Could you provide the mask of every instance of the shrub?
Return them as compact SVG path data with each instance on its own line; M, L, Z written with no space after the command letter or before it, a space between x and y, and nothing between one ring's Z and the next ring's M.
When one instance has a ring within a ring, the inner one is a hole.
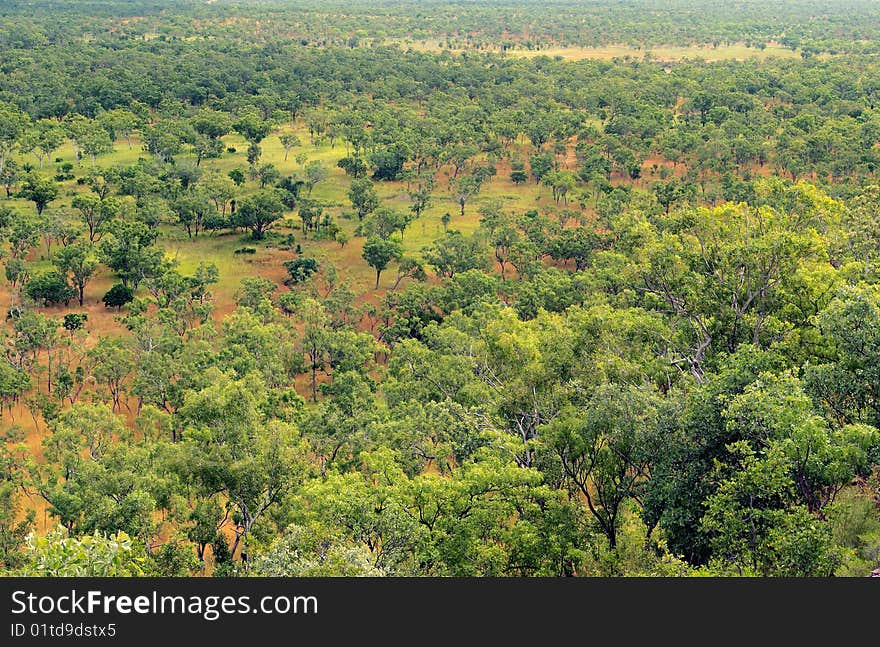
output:
M82 328L88 319L88 313L69 313L64 316L63 324L62 324L65 329L72 332Z
M313 258L297 258L283 264L291 277L285 281L286 284L293 283L299 284L307 281L318 271L318 262Z
M106 307L115 307L119 310L123 306L131 302L134 298L133 291L128 287L118 282L103 296L102 300Z
M67 305L71 299L75 297L78 292L67 282L67 278L57 270L51 270L33 277L25 286L24 291L27 296L34 301L46 305L62 303Z

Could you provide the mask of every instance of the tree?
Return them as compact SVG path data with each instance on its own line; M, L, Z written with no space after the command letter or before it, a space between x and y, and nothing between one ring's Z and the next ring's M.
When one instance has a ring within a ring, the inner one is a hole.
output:
M158 161L165 163L173 163L175 156L179 155L184 149L184 144L194 144L196 140L196 133L187 122L177 119L164 119L152 125L147 126L142 129L142 135L144 143L144 149L155 156Z
M122 220L117 218L109 223L106 234L102 238L98 247L98 258L115 272L124 285L136 288L145 278L153 276L159 272L164 253L162 249L152 246L159 232L142 222L135 220Z
M546 435L546 442L558 456L563 471L581 497L585 500L590 511L612 548L616 547L622 505L627 499L639 496L638 486L647 476L651 458L645 438L649 437L657 418L656 407L650 394L636 388L603 385L595 393L588 406L583 410L563 414L539 433Z
M373 179L379 180L392 181L399 180L403 170L403 167L410 155L410 149L404 144L399 143L379 149L370 154L369 159L374 168Z
M536 182L537 183L541 182L545 176L554 168L554 161L552 156L549 152L548 154L532 155L530 159L531 173Z
M234 183L237 186L242 186L246 180L246 176L244 171L240 168L236 168L229 171L228 176Z
M562 200L567 206L569 192L574 189L576 182L575 174L571 171L566 169L562 169L549 172L543 175L542 181L545 185L550 186L552 190L554 200L557 204Z
M203 108L190 119L190 124L194 131L205 138L210 141L218 141L224 136L230 132L232 125L229 114L208 108Z
M115 109L101 113L99 119L106 129L115 137L125 137L130 150L132 147L131 136L141 123L141 119L132 111L122 108L115 108Z
M205 227L212 210L208 197L199 191L189 191L177 197L169 205L176 215L178 220L185 228L189 237L198 236L199 232Z
M49 157L55 150L59 148L66 138L66 134L62 128L58 126L56 122L46 119L40 119L25 134L21 145L23 150L33 153L39 163L39 168L42 169L44 160Z
M217 211L220 215L225 217L230 202L235 196L235 183L230 177L216 173L207 173L199 182L198 187L204 195L212 201Z
M337 162L337 166L342 169L348 175L354 178L363 178L365 175L368 169L366 162L360 156L348 156L342 158Z
M259 576L282 577L333 576L354 577L359 576L378 577L385 574L374 566L370 552L363 546L356 545L331 533L324 535L316 535L314 531L303 526L291 525L276 539L268 550L257 557L253 565L253 572Z
M240 307L246 307L256 312L267 311L271 311L272 306L271 297L278 287L276 283L268 279L261 277L246 277L240 282L240 287L236 295L236 304Z
M2 174L7 163L18 146L22 135L30 122L28 115L15 106L5 102L0 102L0 174Z
M72 334L73 333L84 328L85 323L88 319L88 315L85 313L66 313L62 322L62 327Z
M402 235L410 220L407 214L388 208L379 208L365 221L359 225L356 233L369 237L376 236L383 239L387 239L394 234L398 232Z
M251 143L248 148L247 153L247 160L251 170L251 177L253 178L256 173L256 168L262 153L262 149L257 143Z
M12 197L12 187L21 178L21 169L17 162L13 159L7 159L0 170L0 180L5 190L7 197Z
M309 195L311 195L312 189L319 183L324 180L329 176L329 172L325 166L319 161L315 160L306 164L305 169L306 179Z
M112 286L102 298L105 307L114 307L120 310L125 305L133 301L134 297L133 290L120 282Z
M65 275L56 270L49 270L36 275L25 284L24 291L29 298L44 305L61 304L67 305L72 297L76 297L76 290L70 286Z
M272 163L263 165L258 169L257 174L261 188L265 188L268 185L276 185L281 179L281 174L275 166Z
M835 564L829 528L815 520L803 507L797 505L793 496L793 484L787 474L786 460L779 451L772 450L763 458L759 458L746 442L741 442L731 447L736 462L728 466L730 475L707 501L707 510L701 526L709 534L714 553L722 564L729 565L739 573L766 576L827 576L832 575Z
M358 216L358 220L363 220L363 218L373 212L380 204L372 181L367 178L357 178L352 181L348 194L349 199Z
M284 206L275 190L264 190L242 199L239 203L233 219L237 226L249 229L253 239L258 240L263 238L267 230L271 228L274 223L280 219L284 211Z
M282 134L279 138L281 144L285 152L284 157L284 161L287 161L289 153L292 149L302 145L298 136L291 134Z
M25 559L23 548L34 529L35 512L31 510L25 511L22 500L27 476L26 469L29 452L24 442L24 435L20 428L13 426L2 434L3 443L0 447L0 565L8 572L21 567ZM0 367L0 397L5 405L9 396L19 392L14 379L14 369L4 361Z
M391 289L392 291L397 290L403 280L409 278L419 281L423 281L427 279L427 275L422 264L416 259L409 257L401 257L398 268L398 273L394 284Z
M237 119L232 124L232 128L243 137L252 145L257 145L268 136L272 129L271 123L263 120L259 112L254 109L247 109L241 113Z
M562 229L559 235L549 240L546 249L546 253L555 260L574 260L577 272L585 269L594 252L602 248L602 236L584 227Z
M657 182L653 185L652 190L661 206L663 206L666 213L668 214L672 205L679 200L684 197L684 186L676 179L674 178L664 183Z
M100 239L106 224L113 220L120 212L121 204L116 198L108 198L104 199L93 193L76 195L72 201L72 205L79 213L80 218L86 225L88 229L89 241L93 243Z
M289 279L285 280L285 283L299 284L306 283L318 270L318 262L313 258L297 258L283 264L289 275Z
M504 222L491 229L490 242L494 249L495 257L500 266L502 280L506 278L506 268L511 256L511 251L516 243L520 240L520 235L516 228L509 222Z
M483 269L487 267L486 248L482 239L478 235L466 236L457 231L448 231L432 245L421 250L423 257L428 264L433 266L439 275L451 278L457 273L473 269Z
M84 118L75 120L70 123L70 133L80 151L91 157L92 165L94 166L97 156L112 151L113 147L113 143L109 133L99 121Z
M59 249L55 255L54 262L61 271L72 276L73 282L78 291L79 305L83 307L85 286L93 276L99 265L98 260L94 254L91 246L84 242L78 241Z
M377 237L372 237L367 240L363 247L362 256L367 263L376 270L376 281L375 288L378 289L381 272L385 269L391 261L400 259L402 255L402 248L399 242L393 239L384 239Z
M124 532L107 535L99 531L77 537L70 537L65 529L59 528L42 537L33 534L29 536L25 553L25 563L18 572L23 576L34 577L129 577L145 575L147 559L141 543L134 541Z
M306 235L310 230L315 229L320 221L323 212L323 208L318 201L310 199L301 199L299 202L298 214L301 221L303 234Z
M249 554L248 540L258 523L272 508L276 507L303 478L305 448L294 426L281 421L267 418L264 412L269 391L255 373L237 381L219 374L208 386L189 393L179 411L180 420L186 432L180 445L181 459L178 464L181 475L207 494L223 493L233 526L234 540L229 552L233 558L238 553L246 565Z
M525 169L525 165L521 158L517 158L511 161L511 167L510 180L516 185L524 184L528 179L528 175Z
M870 276L877 266L877 260L880 255L880 225L876 216L880 208L880 186L875 184L865 187L863 191L850 200L844 213L844 220L848 235L847 243L853 257L863 264L864 276Z
M483 175L478 173L474 173L460 177L455 181L453 188L453 195L460 208L460 214L463 218L465 214L465 206L468 201L480 192L485 179Z
M410 200L410 209L415 219L420 218L422 214L429 205L431 201L434 184L433 178L429 177L427 181L419 183L416 188L408 193Z
M223 152L223 142L218 139L212 139L203 135L198 135L194 138L193 145L193 149L196 155L196 166L199 167L204 159L215 159L220 157Z
M41 215L46 206L57 198L58 194L58 187L56 183L48 178L42 178L34 174L30 174L25 177L19 192L20 197L33 201L38 215Z

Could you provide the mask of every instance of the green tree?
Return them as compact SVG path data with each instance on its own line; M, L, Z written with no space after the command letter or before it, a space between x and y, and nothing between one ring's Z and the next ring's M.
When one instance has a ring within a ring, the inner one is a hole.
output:
M713 550L724 565L729 565L739 573L766 576L828 576L833 573L836 563L830 530L825 523L819 522L794 500L792 482L787 473L787 461L778 450L771 450L763 459L743 442L730 448L739 461L731 475L707 501L707 509L702 526L709 535Z
M143 280L158 273L164 253L162 249L152 246L159 232L142 222L135 220L123 220L116 218L107 225L107 232L102 238L98 247L98 256L101 261L114 271L125 286L136 290Z
M348 194L349 199L358 216L358 220L362 220L368 215L374 211L380 204L372 181L367 178L357 178L352 181Z
M46 119L41 119L34 123L32 127L24 134L21 146L24 151L33 153L38 161L40 170L42 169L44 160L50 157L52 153L60 147L66 138L66 133L56 122Z
M106 307L114 307L118 310L134 300L134 295L132 289L122 283L117 283L112 286L110 290L101 298Z
M34 174L30 174L25 177L19 192L19 196L23 198L34 202L38 216L42 214L46 206L57 198L59 190L57 184L49 178L42 178Z
M233 218L236 225L250 230L252 238L256 240L262 239L269 228L282 217L284 206L279 197L277 191L271 190L264 190L242 199L239 203Z
M29 116L14 105L4 102L0 102L0 173L1 175L6 165L19 145L20 139L30 122Z
M428 264L433 266L438 274L451 279L455 274L472 269L485 269L488 263L486 246L484 242L478 235L466 236L457 231L449 231L432 245L421 250L423 257Z
M84 242L78 241L59 249L55 255L54 262L61 271L71 276L78 293L79 305L83 307L85 287L94 275L99 265L98 259L94 254L91 246Z
M367 263L376 270L376 280L375 289L379 289L379 283L381 272L386 269L389 263L395 260L399 260L402 255L402 246L397 240L374 237L368 239L365 243L362 252L362 256Z
M69 285L66 274L55 270L48 270L35 275L25 284L24 291L28 298L43 305L62 304L67 305L77 294L76 290Z
M306 164L305 168L306 182L309 195L317 184L325 180L330 175L328 170L320 161L314 160Z
M298 136L291 134L282 134L279 138L281 144L285 152L284 156L284 160L286 162L290 151L296 147L301 146L301 142Z

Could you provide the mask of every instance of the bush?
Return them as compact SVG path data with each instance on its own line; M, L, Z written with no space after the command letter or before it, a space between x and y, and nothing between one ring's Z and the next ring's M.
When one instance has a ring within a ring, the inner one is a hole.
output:
M64 316L63 324L62 324L65 329L72 332L82 328L88 319L88 313L69 313Z
M66 305L76 296L77 292L67 281L66 277L56 270L51 270L33 277L25 286L24 291L27 296L34 301L46 305L62 303Z
M121 283L117 283L103 296L102 300L106 307L115 307L118 309L134 300L134 296L132 290Z
M64 162L58 167L55 176L55 181L61 182L74 179L74 175L72 172L74 165L69 162ZM61 161L60 157L55 161ZM82 184L82 182L78 182L78 184Z
M21 576L84 577L126 577L143 575L146 558L142 544L134 540L123 532L111 535L96 531L91 535L69 537L64 529L60 527L43 537L32 534L27 537L26 563L17 574Z
M253 247L241 247L234 250L234 254L255 254L257 250Z
M294 283L299 284L307 281L318 271L318 262L313 258L299 258L283 263L284 266L290 276L285 282L287 284Z

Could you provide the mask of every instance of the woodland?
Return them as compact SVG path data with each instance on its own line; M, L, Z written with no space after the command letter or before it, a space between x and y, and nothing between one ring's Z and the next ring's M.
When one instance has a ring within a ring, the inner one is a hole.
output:
M0 7L0 558L0 574L37 576L636 576L865 577L880 566L880 13L870 1L570 0L374 1L6 0Z

